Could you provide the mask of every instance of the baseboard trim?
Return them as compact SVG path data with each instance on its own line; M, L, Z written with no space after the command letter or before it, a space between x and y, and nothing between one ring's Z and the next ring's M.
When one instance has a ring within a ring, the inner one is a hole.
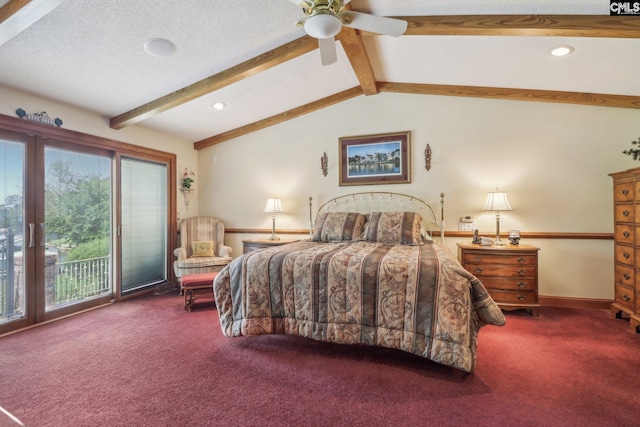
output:
M612 300L602 299L596 299L580 298L568 297L546 296L539 296L539 302L542 307L551 307L574 308L603 309L610 309Z

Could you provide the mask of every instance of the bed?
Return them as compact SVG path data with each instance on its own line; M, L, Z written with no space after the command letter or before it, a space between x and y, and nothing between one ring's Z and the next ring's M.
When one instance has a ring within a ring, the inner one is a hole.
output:
M504 316L479 280L463 268L452 253L444 245L443 220L438 221L432 207L417 198L395 193L359 193L334 199L321 206L314 220L310 217L311 229L309 239L246 253L234 260L219 273L214 282L214 293L222 331L226 337L252 336L266 334L290 334L333 343L387 347L408 352L465 372L472 372L475 366L479 328L485 325L504 325ZM441 195L441 218L444 218L444 195Z

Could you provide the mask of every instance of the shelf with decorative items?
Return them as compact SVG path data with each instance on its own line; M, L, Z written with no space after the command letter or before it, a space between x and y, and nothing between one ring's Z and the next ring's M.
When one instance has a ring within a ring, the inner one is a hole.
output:
M195 173L189 169L185 167L181 179L181 186L180 190L183 194L185 207L188 211L189 203L189 194L195 190L192 187L195 182Z

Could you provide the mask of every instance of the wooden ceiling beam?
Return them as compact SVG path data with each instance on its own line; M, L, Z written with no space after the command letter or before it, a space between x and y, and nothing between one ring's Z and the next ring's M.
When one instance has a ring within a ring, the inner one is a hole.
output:
M382 92L406 93L428 95L451 96L469 97L510 100L575 104L593 106L640 109L640 97L633 96L587 93L544 90L520 89L488 87L447 85L404 83L378 82L378 89Z
M291 42L202 80L117 116L110 119L110 128L121 129L202 96L237 82L314 50L318 47L317 40L308 36L304 36Z
M356 30L346 27L343 28L337 37L341 43L349 60L355 74L365 95L374 95L378 93L375 76L361 36Z
M459 16L415 16L395 17L408 21L408 28L404 35L454 35L477 36L540 36L563 37L592 37L615 38L640 38L640 19L636 16L580 15L463 15Z
M0 8L0 46L7 42L59 6L65 0L11 0Z
M266 128L321 109L344 101L363 94L362 88L358 86L310 103L287 111L233 130L195 142L193 147L198 150L238 137Z

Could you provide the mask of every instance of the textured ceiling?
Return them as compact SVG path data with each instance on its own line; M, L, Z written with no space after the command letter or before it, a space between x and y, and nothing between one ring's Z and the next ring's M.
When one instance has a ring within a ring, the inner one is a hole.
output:
M108 119L117 116L240 64L303 36L305 32L294 23L305 16L299 7L287 0L61 0L41 18L0 44L0 84L57 100L95 112ZM600 94L640 96L640 80L636 77L640 64L640 38L630 38L410 35L394 38L363 33L362 37L376 81L584 92ZM318 51L314 50L143 120L138 123L194 142L226 132L302 106L357 86L359 81L341 43L337 41L338 61L330 66L321 66ZM352 0L352 10L387 16L496 15L609 15L609 0L530 0L526 1L450 0ZM171 40L177 47L176 54L166 57L155 57L146 53L142 46L147 40L160 37ZM565 44L575 46L575 53L563 59L549 55L550 48ZM209 106L214 101L226 102L227 108L219 113ZM13 2L0 0L0 5L8 6ZM6 30L7 22L0 24L0 30Z

